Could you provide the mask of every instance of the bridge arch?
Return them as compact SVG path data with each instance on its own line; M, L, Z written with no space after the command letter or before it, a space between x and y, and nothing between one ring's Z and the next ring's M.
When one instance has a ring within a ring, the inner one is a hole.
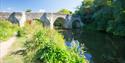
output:
M54 22L53 25L54 28L58 28L61 29L59 28L64 28L65 20L65 18L63 17L57 17Z
M81 28L80 21L76 20L75 19L72 23L72 29L76 29Z
M76 17L72 17L71 24L71 28L76 29L80 28L84 25L79 17L75 18Z

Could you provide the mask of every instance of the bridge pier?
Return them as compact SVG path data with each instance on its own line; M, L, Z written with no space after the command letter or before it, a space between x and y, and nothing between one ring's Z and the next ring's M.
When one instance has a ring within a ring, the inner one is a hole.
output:
M22 16L20 20L19 21L20 27L23 27L26 21L26 16L25 12L22 12Z
M54 28L54 24L52 23L54 23L56 19L61 18L63 18L65 20L64 23L64 27L67 28L72 28L72 23L74 20L78 20L80 22L80 26L84 26L82 25L83 23L81 21L79 16L74 16L65 14L53 13L45 13L31 12L26 13L24 12L16 12L12 13L8 12L0 12L0 19L8 19L13 23L18 23L21 27L24 26L25 21L28 19L29 20L37 19L41 19L43 21L44 25L45 26L51 28L49 29L53 29Z

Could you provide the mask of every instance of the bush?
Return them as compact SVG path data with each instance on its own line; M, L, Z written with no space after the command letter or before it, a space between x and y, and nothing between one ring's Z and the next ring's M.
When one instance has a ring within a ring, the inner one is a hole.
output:
M122 12L119 12L118 16L117 16L114 28L114 30L113 34L116 35L121 36L125 36L125 21L124 16L125 18L125 12L124 11L120 11Z
M30 21L33 23L26 22L24 26L24 27L18 29L18 34L17 35L18 37L31 36L38 30L42 28L42 26L41 22L37 21L39 20L33 20L35 21Z
M55 30L43 29L39 30L41 31L36 32L36 33L33 37L33 38L27 41L25 45L26 49L26 54L24 59L25 61L25 63L84 63L85 61L83 57L82 56L80 57L78 56L80 55L73 50L66 49L68 48L65 46L65 43L63 39L62 35L61 35L57 32Z
M14 32L16 32L18 28L18 25L17 24L13 24L7 20L0 20L0 40L6 40L12 36L13 34L14 36Z

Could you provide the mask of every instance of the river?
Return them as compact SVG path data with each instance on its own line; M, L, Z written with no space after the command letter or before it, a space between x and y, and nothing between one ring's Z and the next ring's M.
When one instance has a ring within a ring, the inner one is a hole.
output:
M76 41L77 39L80 43L84 43L84 44L86 47L87 52L91 54L92 54L94 63L125 63L125 38L121 37L114 36L106 33L99 32L95 31L97 32L91 31L85 31L80 29L76 29L72 30L74 29L66 30L64 29L59 31L64 35L64 39L68 41L70 41L73 37Z

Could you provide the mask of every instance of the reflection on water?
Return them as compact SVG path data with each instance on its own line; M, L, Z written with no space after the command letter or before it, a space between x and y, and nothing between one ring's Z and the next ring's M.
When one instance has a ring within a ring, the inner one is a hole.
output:
M88 50L88 52L92 54L93 55L93 59L95 63L125 63L125 40L122 36L122 39L121 37L117 37L104 33L99 32L83 31L79 29L74 29L76 30L63 30L61 31L64 36L65 39L69 41L73 38L76 40L77 40L81 43L84 43Z

